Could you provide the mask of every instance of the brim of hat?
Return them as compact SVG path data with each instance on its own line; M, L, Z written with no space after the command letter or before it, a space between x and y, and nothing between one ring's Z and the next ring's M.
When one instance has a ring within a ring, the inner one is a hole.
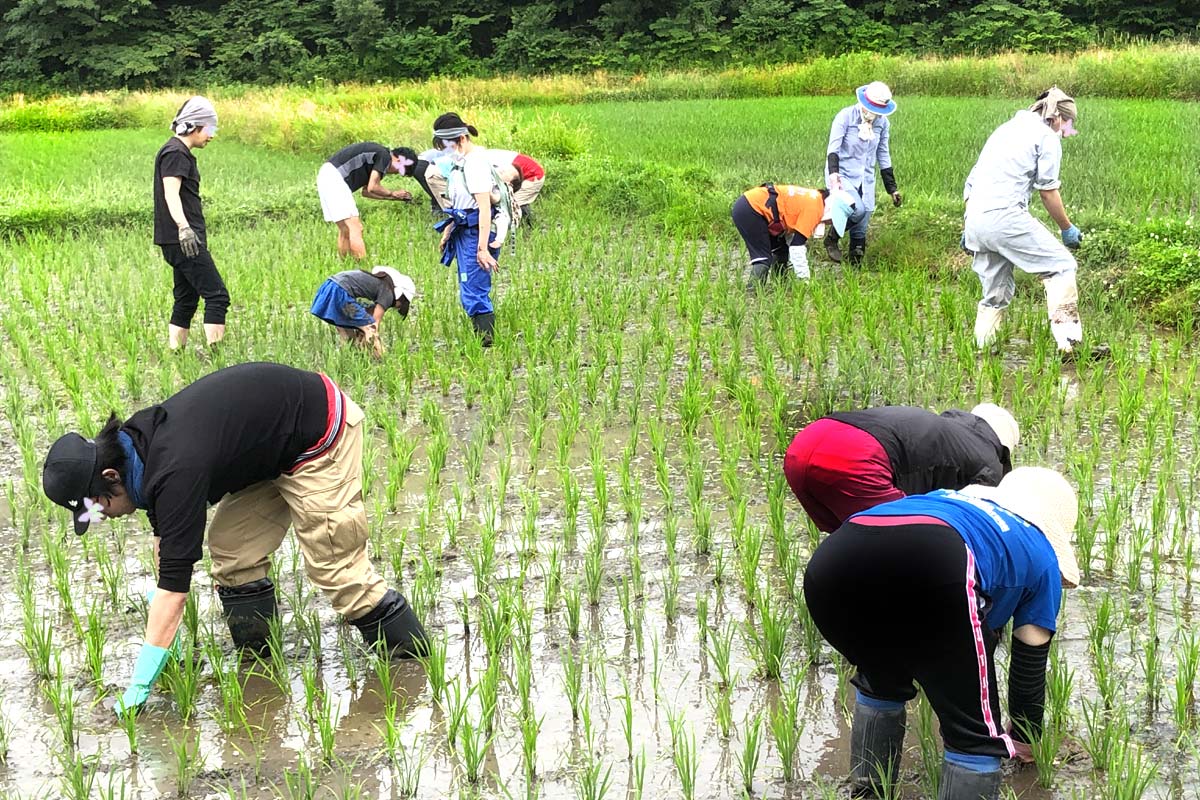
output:
M871 112L884 116L892 114L896 109L896 104L894 100L889 100L887 104L881 105L873 102L866 97L865 86L856 90L856 95L859 102Z
M1023 509L998 487L990 487L976 484L961 489L963 493L982 498L994 503L1006 511L1019 517L1029 524L1039 529L1046 538L1055 553L1061 575L1065 583L1073 588L1079 586L1080 574L1077 558L1071 545L1071 537L1072 531L1059 528L1047 530L1046 523L1040 523L1033 517L1038 516Z

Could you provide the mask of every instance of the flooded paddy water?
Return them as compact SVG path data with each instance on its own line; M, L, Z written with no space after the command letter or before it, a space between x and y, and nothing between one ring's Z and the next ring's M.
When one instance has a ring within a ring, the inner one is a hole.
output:
M744 295L737 253L684 240L640 240L622 233L574 248L571 228L533 238L500 291L503 342L482 353L462 329L450 283L435 264L412 268L424 294L411 319L390 328L387 368L341 349L298 312L327 245L320 226L305 224L290 233L296 257L270 279L250 273L267 302L242 309L244 338L214 362L192 353L173 360L121 344L154 321L147 302L106 340L76 335L59 317L37 324L46 282L34 276L18 291L29 305L7 305L0 522L0 712L5 732L0 797L136 798L628 798L843 797L848 758L849 668L821 641L800 601L804 565L818 537L781 479L781 451L799 425L832 409L891 402L945 409L993 399L1012 407L1024 431L1016 462L1058 466L1079 486L1083 510L1077 545L1089 567L1082 587L1065 595L1049 713L1061 718L1063 741L1042 782L1034 766L1010 769L1005 792L1037 800L1101 797L1200 797L1195 690L1200 653L1193 624L1199 428L1195 342L1176 333L1146 330L1128 310L1088 302L1086 320L1115 350L1110 362L1061 366L1054 355L1036 288L1022 284L999 355L977 355L969 338L975 287L959 264L838 274L822 262L811 285L777 285L755 298ZM53 431L102 419L110 405L138 409L220 364L255 357L323 369L365 407L371 427L365 483L374 558L423 616L445 663L382 665L309 585L290 537L275 559L283 616L276 651L263 661L235 661L204 563L197 568L182 667L162 680L135 727L121 727L109 708L128 677L144 625L144 595L153 585L145 517L105 523L77 540L37 495L38 462ZM930 797L941 755L935 722L914 702L898 798ZM120 281L124 244L103 238L81 245L101 287ZM282 242L248 236L238 244L247 263L264 263ZM380 232L380 245L402 253L422 231ZM70 369L48 355L69 340ZM553 287L534 280L548 270L562 270Z

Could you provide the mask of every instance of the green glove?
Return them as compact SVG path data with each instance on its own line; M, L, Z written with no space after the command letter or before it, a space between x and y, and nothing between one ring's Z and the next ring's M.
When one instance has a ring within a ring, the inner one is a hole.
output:
M130 685L114 706L114 712L119 716L131 711L137 713L148 699L153 685L160 675L171 655L170 650L152 645L144 641L135 665Z

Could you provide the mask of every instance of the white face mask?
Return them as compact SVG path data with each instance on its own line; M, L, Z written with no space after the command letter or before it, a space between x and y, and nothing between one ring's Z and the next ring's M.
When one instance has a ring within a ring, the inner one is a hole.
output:
M859 131L859 139L866 141L874 137L873 124L878 115L860 106L860 112L862 120L858 127Z

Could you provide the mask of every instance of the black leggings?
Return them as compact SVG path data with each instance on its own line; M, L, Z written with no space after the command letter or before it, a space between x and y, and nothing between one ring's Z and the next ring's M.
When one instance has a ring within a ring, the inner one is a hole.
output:
M914 679L923 688L940 722L945 748L962 754L1011 757L1010 739L1003 731L993 654L998 635L983 623L986 601L977 587L974 560L959 533L949 526L924 523L870 526L847 522L819 545L806 568L803 592L814 620L828 642L858 669L853 684L867 696L882 700L905 702L915 697Z
M201 298L205 300L204 324L224 325L230 299L225 285L206 247L202 245L199 254L193 258L186 257L178 244L166 244L161 246L164 258L173 269L174 277L174 304L170 320L171 325L182 328L189 328Z
M751 264L763 263L773 266L778 264L787 265L789 256L786 241L783 236L773 236L769 233L767 220L754 209L743 194L735 202L731 210L732 219L749 252Z

